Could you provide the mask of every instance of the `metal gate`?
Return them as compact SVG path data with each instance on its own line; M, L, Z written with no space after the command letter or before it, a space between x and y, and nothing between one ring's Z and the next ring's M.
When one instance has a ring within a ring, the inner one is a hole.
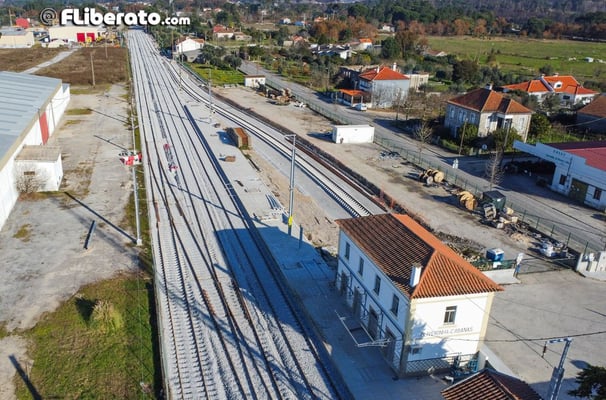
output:
M584 203L587 194L588 184L573 178L571 184L569 195L571 198L582 203Z

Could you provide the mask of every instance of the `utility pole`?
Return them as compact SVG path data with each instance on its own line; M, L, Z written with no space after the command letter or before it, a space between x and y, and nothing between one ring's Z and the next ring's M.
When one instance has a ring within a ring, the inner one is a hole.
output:
M461 131L461 137L459 149L458 154L461 155L463 142L465 132L466 128L466 124L467 120L465 120L463 127L463 129Z
M295 185L294 181L295 165L296 140L296 134L290 135L285 135L286 139L291 138L292 140L291 166L290 174L289 197L288 227L288 234L290 237L292 230L293 217L294 197L294 193Z
M93 56L93 52L91 52L90 57L91 66L92 80L92 86L95 87L95 78L94 69Z
M563 365L572 340L572 338L559 338L546 341L543 348L543 358L548 346L546 345L561 342L566 342L558 367L553 369L552 377L550 382L549 391L546 400L557 400L561 386L561 383L563 378L564 370Z

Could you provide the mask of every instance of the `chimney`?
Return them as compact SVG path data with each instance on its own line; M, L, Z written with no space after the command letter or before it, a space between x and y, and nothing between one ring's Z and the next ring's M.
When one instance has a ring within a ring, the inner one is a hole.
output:
M376 69L376 73L379 73L380 71L380 66L378 65Z
M397 72L397 65L395 61L392 66L392 70Z
M489 83L485 85L485 89L492 90L493 86L493 84L491 83Z
M422 268L424 267L418 263L413 263L411 272L410 281L410 285L413 289L418 284L421 276Z

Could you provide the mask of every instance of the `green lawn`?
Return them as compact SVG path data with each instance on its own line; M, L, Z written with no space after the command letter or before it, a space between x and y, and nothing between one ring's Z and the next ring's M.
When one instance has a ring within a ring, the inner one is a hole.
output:
M154 343L150 323L154 304L151 280L142 275L120 277L84 287L76 295L53 312L44 316L38 324L24 335L33 345L28 352L34 361L29 374L29 389L18 373L15 378L18 399L32 399L35 391L41 398L74 399L139 399L154 398L154 384L159 382L154 363ZM119 323L112 325L105 319L96 319L94 308L100 300L113 307L111 314ZM145 394L143 387L150 388Z
M188 63L189 68L194 71L205 80L211 80L213 86L219 86L227 84L235 84L244 85L244 75L240 72L236 70L223 70L212 67L213 66L192 63Z
M427 37L432 50L440 50L451 54L455 54L462 58L478 59L481 64L485 64L488 56L493 49L496 54L496 62L503 71L512 72L530 77L536 76L540 67L551 65L554 71L564 75L573 75L581 80L606 80L606 63L598 63L597 59L606 60L606 46L602 43L587 42L564 40L545 40L521 38L503 38L483 39L468 37ZM595 61L591 63L584 61L584 57L592 57Z

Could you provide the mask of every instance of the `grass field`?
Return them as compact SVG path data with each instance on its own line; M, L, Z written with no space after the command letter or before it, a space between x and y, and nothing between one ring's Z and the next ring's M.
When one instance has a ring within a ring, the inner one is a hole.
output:
M154 347L149 322L153 317L150 313L153 308L153 301L151 281L144 275L134 276L130 275L105 281L85 287L53 313L45 315L33 329L25 333L26 338L36 344L29 354L35 361L32 367L21 366L29 371L29 385L17 374L15 378L18 399L45 398L74 399L78 398L103 399L138 399L153 398L155 375L153 352ZM102 301L113 308L108 318L95 319L95 305ZM122 322L109 324L108 319Z
M51 59L65 49L50 49L37 47L26 49L0 49L0 71L6 71L21 72Z
M587 42L564 40L545 40L518 38L514 39L503 38L483 39L468 37L427 37L432 50L440 50L451 54L455 54L462 58L477 59L481 65L485 65L489 54L494 50L496 54L496 63L502 71L514 73L527 78L536 77L543 66L550 65L554 71L564 75L572 75L581 80L587 80L606 81L606 63L598 63L598 59L606 61L606 45L602 43ZM592 63L585 61L585 57L592 57L596 61Z
M205 80L211 80L213 86L221 86L227 84L235 84L244 85L244 76L241 72L233 70L223 70L212 67L213 66L191 63L187 63L188 67L195 72Z
M127 48L103 47L91 47L89 48L82 48L63 60L40 70L35 74L39 75L53 77L61 79L64 83L68 83L72 85L83 85L92 86L93 82L93 70L91 67L91 58L94 66L94 77L95 85L111 84L121 82L126 82L128 77L127 60Z

